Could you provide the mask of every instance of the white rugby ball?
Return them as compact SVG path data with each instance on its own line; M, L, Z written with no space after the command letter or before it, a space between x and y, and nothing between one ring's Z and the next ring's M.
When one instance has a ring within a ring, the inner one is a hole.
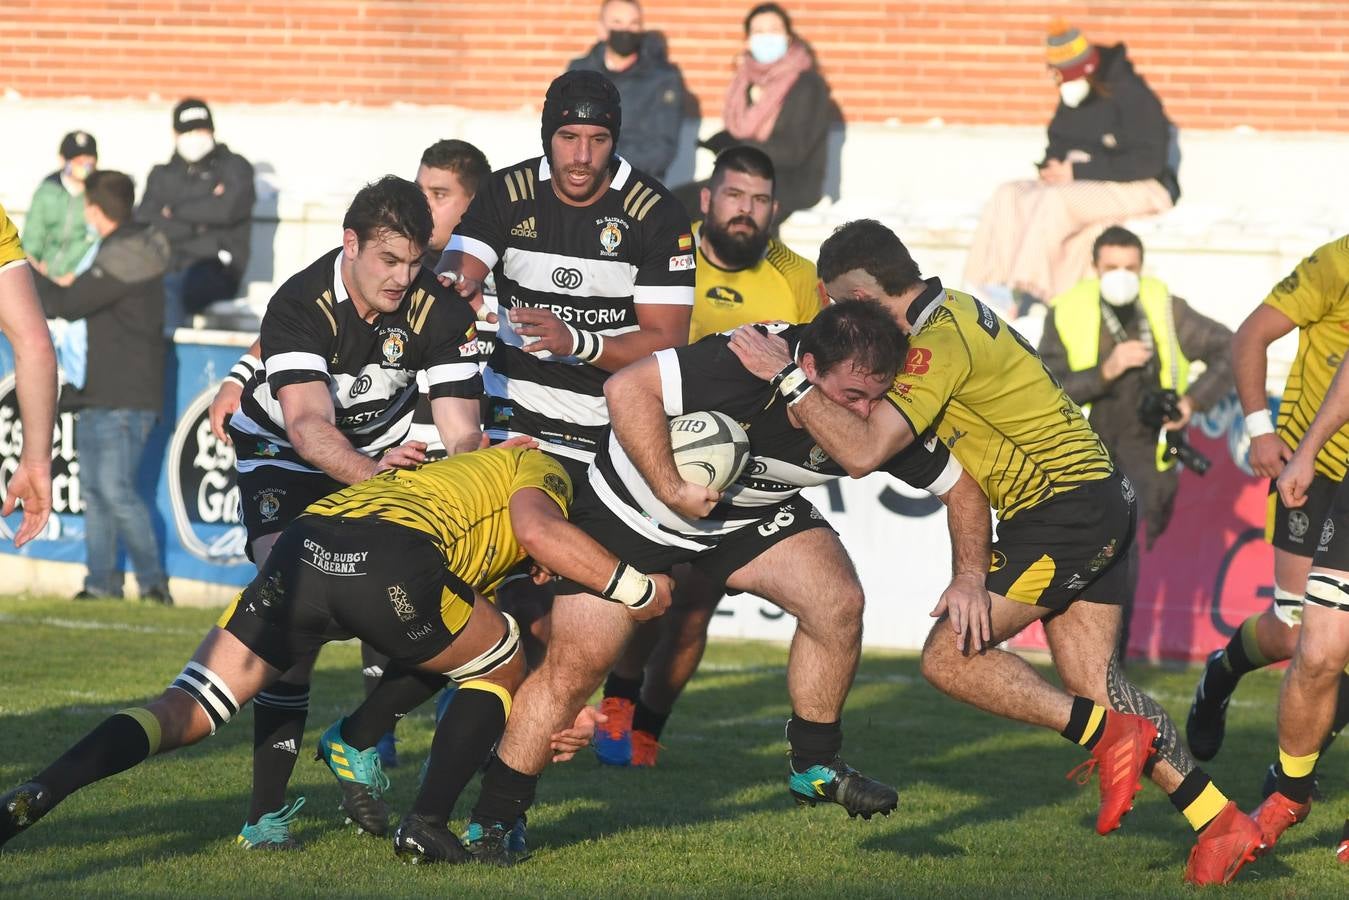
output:
M669 423L671 441L675 463L681 477L690 482L707 486L719 492L735 482L745 467L750 454L749 440L745 431L731 416L715 411L700 411L672 418Z

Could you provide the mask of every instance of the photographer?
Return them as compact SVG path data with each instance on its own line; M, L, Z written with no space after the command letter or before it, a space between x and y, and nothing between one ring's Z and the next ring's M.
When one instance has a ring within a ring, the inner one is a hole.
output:
M1052 301L1038 350L1046 367L1060 380L1068 394L1087 411L1092 425L1138 492L1148 548L1163 533L1170 518L1178 482L1175 452L1168 453L1168 435L1175 445L1193 414L1206 409L1232 390L1229 329L1193 310L1158 279L1140 276L1144 249L1138 237L1122 227L1111 226L1093 244L1093 265L1098 277L1085 279ZM1205 372L1191 382L1191 364L1202 360ZM1137 579L1136 559L1129 559L1130 574ZM1191 456L1196 472L1205 469Z

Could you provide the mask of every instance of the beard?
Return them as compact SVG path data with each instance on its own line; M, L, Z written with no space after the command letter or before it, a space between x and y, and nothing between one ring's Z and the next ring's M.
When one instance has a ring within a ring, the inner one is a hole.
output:
M730 269L744 269L758 262L762 257L770 237L767 231L759 227L757 222L747 216L738 216L727 220L724 224L715 222L710 219L704 222L701 235L724 266ZM730 233L730 226L743 223L753 230L741 233Z

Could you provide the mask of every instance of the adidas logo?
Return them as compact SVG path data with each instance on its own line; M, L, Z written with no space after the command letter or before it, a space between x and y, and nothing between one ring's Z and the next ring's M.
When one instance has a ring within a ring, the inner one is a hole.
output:
M290 753L294 755L298 755L298 748L295 739L288 739L277 742L272 745L272 749L282 750Z
M511 229L510 234L514 236L532 239L537 239L536 221L534 216L530 216Z

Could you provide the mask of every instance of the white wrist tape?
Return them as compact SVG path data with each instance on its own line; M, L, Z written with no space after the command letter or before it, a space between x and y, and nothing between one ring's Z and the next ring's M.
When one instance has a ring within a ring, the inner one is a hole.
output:
M1250 439L1269 434L1273 434L1275 430L1270 411L1266 409L1262 409L1245 416L1245 432Z
M579 359L589 362L595 360L604 352L604 336L594 333L577 329L569 324L563 323L572 338L573 344L572 355Z
M621 603L631 609L643 609L655 596L655 584L649 577L621 561L612 574L608 584L602 593L604 597Z
M225 380L233 380L243 388L254 374L263 368L261 360L250 354L245 354L231 369L225 376Z
M778 391L786 400L789 407L797 404L815 385L809 381L805 372L798 367L793 366L780 373L780 380L777 384Z

